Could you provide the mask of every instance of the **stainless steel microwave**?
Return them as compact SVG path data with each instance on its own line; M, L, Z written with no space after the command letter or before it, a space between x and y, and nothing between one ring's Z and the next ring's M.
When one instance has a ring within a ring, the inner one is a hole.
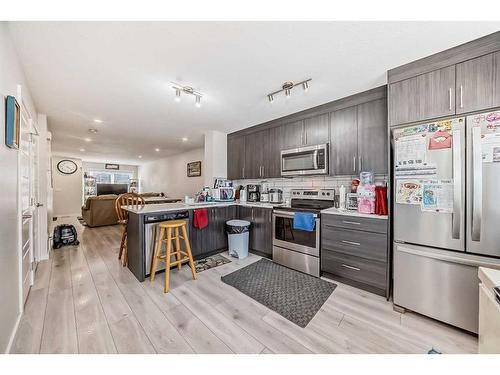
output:
M281 176L324 175L329 174L329 151L328 153L329 145L327 144L319 144L321 145L307 146L281 151Z

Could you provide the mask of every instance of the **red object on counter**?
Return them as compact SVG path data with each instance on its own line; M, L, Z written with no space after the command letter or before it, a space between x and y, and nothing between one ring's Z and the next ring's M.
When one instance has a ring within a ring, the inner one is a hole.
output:
M381 186L376 186L375 189L375 214L380 215L388 215L387 194L387 187Z
M208 210L206 209L195 209L193 213L193 227L197 228L198 229L203 229L208 226Z

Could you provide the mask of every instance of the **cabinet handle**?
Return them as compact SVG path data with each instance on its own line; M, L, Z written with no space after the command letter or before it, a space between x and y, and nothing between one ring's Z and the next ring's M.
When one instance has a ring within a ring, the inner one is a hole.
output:
M347 244L359 246L361 245L360 243L346 240L341 240L342 243L346 243Z
M355 173L356 169L356 156L353 156L353 170Z
M360 225L360 224L359 222L347 221L343 220L342 222L346 224Z
M245 167L242 167L242 178L245 178Z
M362 269L355 267L344 264L342 264L342 267L344 267L352 270L359 271Z
M449 109L451 112L452 106L452 89L450 88L448 89L449 103Z
M264 179L265 173L265 166L262 166L262 176Z
M463 108L463 87L464 86L460 85L460 108Z
M360 155L358 158L359 172L363 171L362 170L362 158Z

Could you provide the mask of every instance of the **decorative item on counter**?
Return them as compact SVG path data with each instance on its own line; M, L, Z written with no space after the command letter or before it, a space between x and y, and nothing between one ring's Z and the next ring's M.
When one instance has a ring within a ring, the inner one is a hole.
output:
M339 201L338 208L341 210L345 210L346 208L346 188L342 185L339 190Z
M384 215L384 216L388 215L387 194L387 187L385 186L376 186L375 189L375 214L380 215Z
M359 187L360 180L358 179L353 179L351 183L351 193L356 193L357 191L358 185Z
M346 208L349 210L357 210L358 208L358 197L357 193L348 193L347 196Z
M360 183L357 189L358 201L358 212L362 213L371 214L375 212L375 186L373 183L374 177L372 172L360 172Z

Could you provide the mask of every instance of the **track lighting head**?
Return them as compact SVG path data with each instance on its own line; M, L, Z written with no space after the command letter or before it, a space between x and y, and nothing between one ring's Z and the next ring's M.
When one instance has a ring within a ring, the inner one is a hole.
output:
M310 78L297 83L295 83L288 81L283 83L280 90L267 94L268 101L271 103L274 101L274 95L275 95L282 92L284 92L287 100L291 97L291 90L295 87L301 84L304 91L305 92L307 92L309 88L309 83L312 79Z
M199 92L195 91L191 86L182 86L176 83L172 82L173 84L172 88L175 90L175 100L176 102L180 102L181 98L181 94L185 94L195 96L195 103L196 107L201 107L201 99L203 95Z

